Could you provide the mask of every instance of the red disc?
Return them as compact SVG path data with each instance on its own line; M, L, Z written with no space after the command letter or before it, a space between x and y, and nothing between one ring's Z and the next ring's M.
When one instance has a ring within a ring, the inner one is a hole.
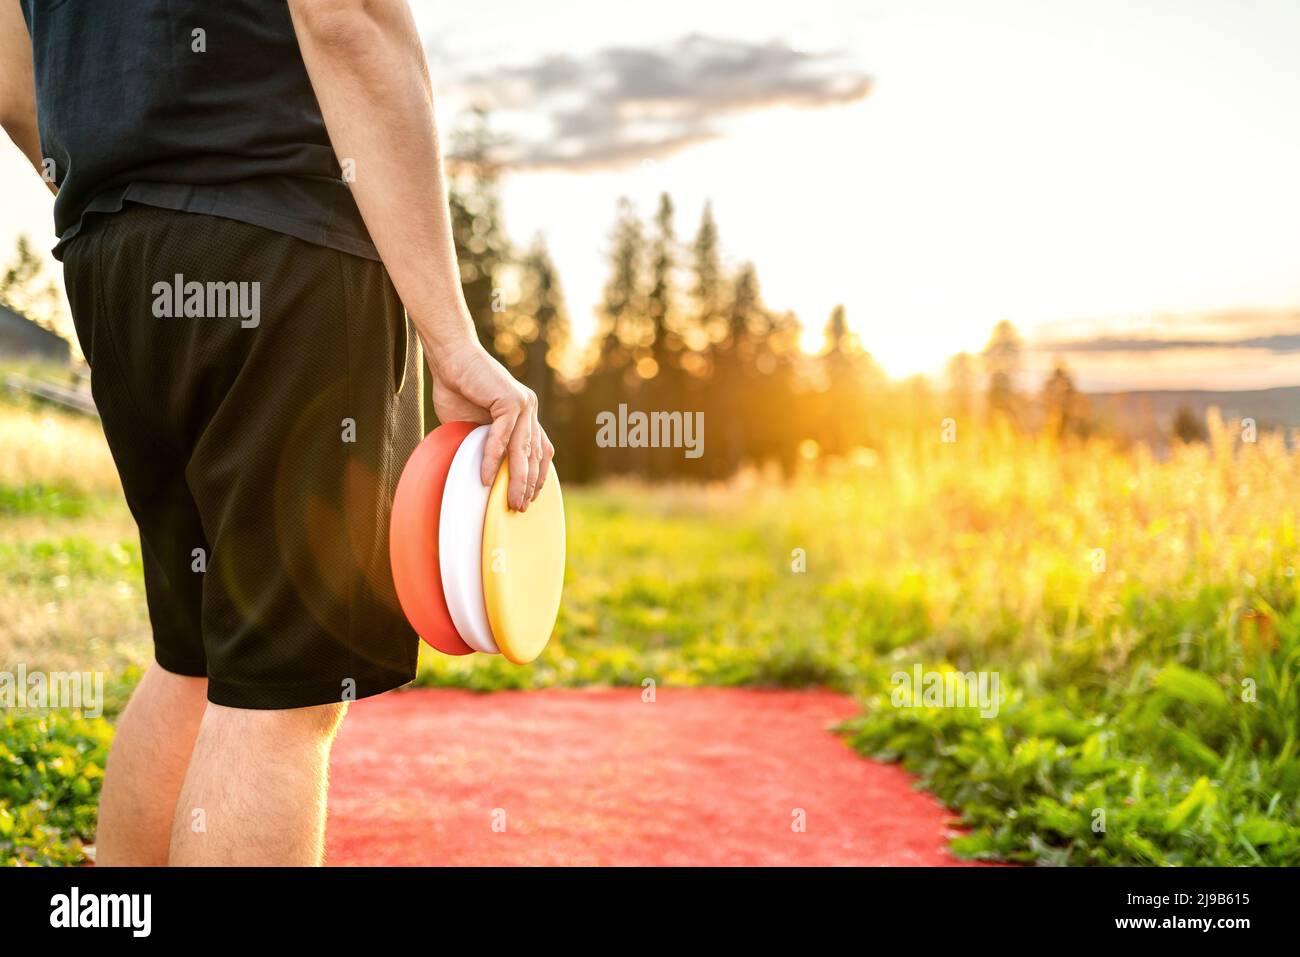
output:
M408 459L396 489L390 521L390 560L398 598L408 620L423 640L438 651L451 655L466 655L474 650L460 637L449 613L443 590L439 562L439 518L447 475L453 458L462 441L478 425L468 422L449 422L441 425L428 434Z

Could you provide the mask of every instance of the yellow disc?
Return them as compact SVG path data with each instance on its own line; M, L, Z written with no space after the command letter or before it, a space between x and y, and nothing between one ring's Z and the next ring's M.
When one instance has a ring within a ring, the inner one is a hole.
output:
M551 468L540 493L524 512L510 510L507 505L508 465L503 462L491 489L484 518L482 545L482 575L484 600L492 633L503 655L516 665L531 662L542 652L553 630L561 599L565 561L565 524L562 499L557 473Z

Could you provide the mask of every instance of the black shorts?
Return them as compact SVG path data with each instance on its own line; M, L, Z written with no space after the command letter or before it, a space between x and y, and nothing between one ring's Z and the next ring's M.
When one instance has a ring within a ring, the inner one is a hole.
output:
M260 709L303 707L364 697L403 685L415 676L418 639L400 611L388 564L388 519L399 472L422 436L419 349L400 301L383 265L243 223L215 217L133 205L92 222L66 249L65 279L78 337L91 368L92 391L132 514L139 525L147 599L158 665L174 673L209 678L208 699L223 706Z

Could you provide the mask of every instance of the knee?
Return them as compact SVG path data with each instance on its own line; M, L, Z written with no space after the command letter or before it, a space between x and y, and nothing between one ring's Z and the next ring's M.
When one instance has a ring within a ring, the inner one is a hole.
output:
M237 709L209 704L208 715L229 728L233 735L270 739L285 745L293 742L307 744L332 741L347 711L346 701L321 705L279 710L259 710Z
M317 740L331 740L337 732L347 711L347 702L337 702L321 705L265 712L262 714L270 716L267 720L287 733L306 738Z
M141 684L152 683L164 688L168 693L187 698L201 697L206 699L208 681L206 677L185 675L170 671L155 662L147 668L141 680Z
M135 708L152 707L172 715L201 713L207 702L208 679L204 677L192 677L171 672L154 663L146 672L132 694L131 699Z
M337 732L347 712L348 703L344 701L298 709L290 709L294 712L303 712L300 719L308 725L309 729L319 737L332 738Z

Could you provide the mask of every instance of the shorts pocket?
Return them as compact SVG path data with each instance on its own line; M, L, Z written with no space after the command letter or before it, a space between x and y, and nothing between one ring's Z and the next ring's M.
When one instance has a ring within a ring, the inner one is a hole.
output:
M392 356L393 354L392 379L394 384L393 395L400 395L406 383L411 346L412 330L410 320L403 306L397 298L394 290L392 294L395 301L395 307L391 310L394 317L393 341Z

